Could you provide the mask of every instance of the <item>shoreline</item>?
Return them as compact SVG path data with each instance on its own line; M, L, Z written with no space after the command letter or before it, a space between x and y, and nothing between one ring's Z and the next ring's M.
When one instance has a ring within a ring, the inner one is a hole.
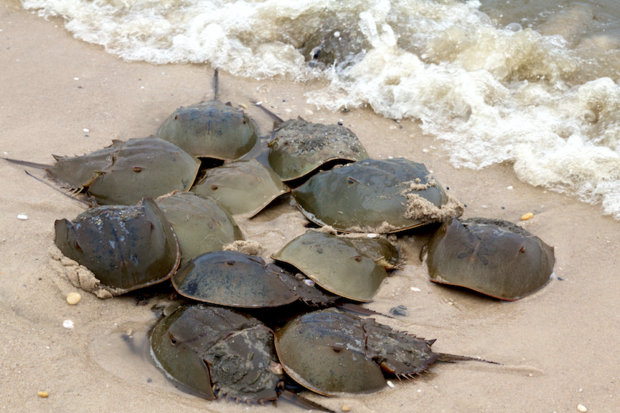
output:
M304 93L314 88L317 83L298 84L283 80L238 79L220 71L220 100L245 104L264 134L272 128L268 116L250 104L251 99L261 100L284 119L300 116L309 121L327 123L342 122L358 135L371 157L402 156L425 164L452 195L467 205L464 217L484 216L518 222L523 213L534 212L534 218L524 222L524 227L556 249L556 277L539 292L513 303L505 303L460 289L434 285L416 255L428 236L423 230L398 238L408 262L404 269L393 274L368 307L384 313L396 305L406 305L410 315L393 320L382 318L377 321L428 339L437 338L434 351L473 356L502 363L501 367L474 363L436 364L426 374L375 394L348 399L304 395L339 412L342 405L350 406L352 412L404 411L447 412L473 411L488 412L572 412L582 403L591 412L615 411L620 403L620 355L614 346L620 339L620 283L615 260L620 242L620 222L602 214L599 206L586 205L575 198L532 187L517 180L511 165L495 165L479 171L453 168L433 137L423 135L415 122L384 119L368 109L332 113L305 103ZM25 175L23 168L0 161L0 220L1 236L0 331L4 332L0 348L0 411L100 411L157 412L184 411L240 412L248 407L222 401L210 403L178 391L143 358L124 348L123 334L131 329L137 342L156 319L150 308L161 299L149 299L149 305L137 306L135 294L103 301L83 291L80 304L69 307L64 297L76 289L54 271L48 256L55 219L74 218L83 207ZM47 21L22 9L17 1L5 0L0 7L0 39L4 77L0 117L0 156L42 163L52 162L51 154L68 155L89 152L111 144L111 140L143 137L155 133L160 123L178 106L195 103L210 93L211 71L205 66L126 63L99 47L73 39L57 18ZM305 218L287 202L279 202L250 221L241 221L248 239L257 239L271 251L305 230ZM304 411L281 400L277 408L254 406L248 410L277 412ZM72 331L61 326L68 318L76 323ZM46 400L37 396L38 391L50 392ZM23 212L29 220L16 219Z

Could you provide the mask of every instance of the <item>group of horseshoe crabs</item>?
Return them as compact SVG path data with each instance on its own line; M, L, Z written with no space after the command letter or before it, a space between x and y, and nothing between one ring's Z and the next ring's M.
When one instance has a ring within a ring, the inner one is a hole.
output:
M380 234L396 234L424 225L435 224L439 227L425 249L430 281L464 287L504 300L516 300L537 290L549 281L554 265L553 249L525 230L507 221L481 218L462 220L463 206L451 197L424 165L402 158L383 160L371 159L356 135L344 126L315 124L301 119L283 121L276 116L273 132L261 140L256 123L244 113L218 100L216 71L213 100L177 109L164 121L155 137L113 142L111 146L87 155L68 157L55 156L56 164L46 165L14 160L8 161L44 170L51 179L74 196L81 193L91 208L72 220L56 220L54 243L65 256L88 268L96 279L94 291L99 297L109 297L169 280L185 302L160 320L151 332L152 355L166 374L208 400L223 396L250 403L270 401L285 396L308 408L330 411L289 391L300 386L328 397L375 392L386 386L384 375L410 379L436 361L473 360L467 357L432 352L433 340L425 340L353 314L351 309L369 315L358 303L370 302L389 272L398 269L402 262L399 250ZM235 215L255 216L278 196L290 192L302 215L323 229L310 229L271 255L274 263L227 248L245 237L235 222ZM201 160L213 159L223 165L201 170ZM260 311L270 311L269 321L260 321ZM241 311L259 311L253 316Z

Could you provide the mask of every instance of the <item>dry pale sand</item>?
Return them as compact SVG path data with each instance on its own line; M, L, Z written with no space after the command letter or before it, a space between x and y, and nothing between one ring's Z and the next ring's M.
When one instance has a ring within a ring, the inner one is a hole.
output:
M389 279L369 307L382 313L399 304L409 307L410 316L381 321L427 338L439 338L434 347L438 351L476 356L503 363L499 366L470 362L434 365L428 374L373 395L343 400L310 396L338 411L344 403L355 412L574 412L581 403L591 412L620 412L620 299L620 278L617 270L620 223L600 214L600 208L517 182L509 165L498 165L479 172L453 169L432 138L423 136L413 122L394 123L367 110L354 110L349 113L328 113L305 104L303 93L321 85L237 79L223 73L221 99L247 104L253 98L266 102L285 118L300 115L312 121L331 123L341 119L360 137L372 157L404 156L425 163L454 196L467 205L465 216L493 217L517 221L525 211L536 214L525 226L557 249L556 276L543 290L518 302L505 303L468 292L431 284L417 254L429 235L419 231L398 239L408 256L408 265ZM125 412L205 412L274 411L274 407L246 406L223 402L207 402L176 390L148 361L145 351L145 332L155 319L150 307L166 299L159 296L148 300L148 305L137 305L137 294L103 301L86 292L78 306L68 306L64 297L74 289L55 268L48 255L55 219L76 217L83 207L26 175L22 168L0 161L0 333L0 411ZM209 90L209 69L201 66L158 66L124 62L96 47L73 39L58 20L46 21L21 9L16 0L2 0L0 7L0 62L2 70L0 101L0 155L49 164L53 154L78 154L105 147L111 140L152 135L162 120L177 107L200 101ZM302 216L285 199L244 225L247 237L262 242L270 253L304 230ZM254 107L249 113L257 118L263 131L269 130L269 119ZM302 411L288 402L279 402L278 411ZM63 320L73 320L75 329L63 328ZM37 391L49 391L49 399L38 398ZM27 214L28 220L16 219L19 213Z

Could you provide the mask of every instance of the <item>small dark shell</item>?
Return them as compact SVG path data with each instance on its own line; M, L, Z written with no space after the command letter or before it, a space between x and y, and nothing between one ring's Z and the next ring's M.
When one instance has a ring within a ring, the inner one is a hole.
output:
M277 399L276 387L282 378L273 345L273 332L253 317L227 309L202 305L180 306L174 313L159 321L151 333L151 343L152 353L157 363L169 376L188 387L196 391L203 397L210 400L217 398L213 388L219 392L218 396L226 395L238 401L257 402Z
M228 211L222 208L211 198L202 198L190 193L177 192L160 197L156 201L170 223L178 238L181 250L181 266L192 258L207 252L221 250L224 245L244 238L242 233L235 221Z
M455 219L443 224L429 242L427 262L431 281L441 283L465 287L500 299L513 301L533 293L547 284L553 271L555 261L553 248L544 243L541 239L507 221L476 218L463 221Z
M336 160L354 162L368 158L367 152L355 134L347 128L342 126L311 123L301 119L286 120L273 131L274 138L269 145L271 149L268 156L270 166L285 182L297 179L306 175L328 162Z
M236 160L251 150L258 140L258 128L250 118L242 112L217 100L212 100L190 106L176 109L163 123L158 130L157 137L175 144L187 152L197 157L202 157L224 160Z
M262 258L231 251L218 251L204 254L194 258L181 268L172 278L172 283L175 289L183 296L208 303L243 308L255 308L276 307L289 304L299 299L312 304L327 304L335 301L336 297L322 292L271 264L266 264Z
M323 395L334 396L350 396L356 394L372 393L385 387L386 383L382 371L404 377L422 372L431 364L440 358L439 354L434 353L429 349L432 342L421 339L403 332L395 331L370 319L363 319L332 308L299 316L288 323L275 334L275 344L278 356L285 371L296 381L311 390Z
M271 256L272 258L293 265L326 290L349 299L359 301L370 301L387 275L386 269L382 263L393 268L398 263L399 255L395 247L386 240L364 238L360 239L339 237L335 235L309 230L304 234L294 239L279 251Z
M170 278L179 265L181 255L177 238L163 213L151 199L144 199L139 205L130 207L106 206L90 209L79 215L73 223L65 219L55 221L55 243L64 255L89 269L101 283L115 295L161 282Z
M87 190L99 205L133 205L145 197L154 198L177 190L187 193L193 184L201 163L195 158L174 145L159 139L151 138L130 139L122 146L117 147L118 151L113 155L110 164L97 173Z
M349 232L372 232L393 233L422 225L445 220L462 214L462 208L458 202L448 197L443 188L430 174L424 165L402 158L386 160L368 159L315 175L304 184L292 192L294 198L302 212L310 220L320 225L329 225L340 231Z
M252 158L252 160L246 160L234 161L223 166L206 170L206 176L195 184L191 191L201 197L211 197L233 214L247 214L252 217L257 214L277 197L289 192L289 190L275 173Z

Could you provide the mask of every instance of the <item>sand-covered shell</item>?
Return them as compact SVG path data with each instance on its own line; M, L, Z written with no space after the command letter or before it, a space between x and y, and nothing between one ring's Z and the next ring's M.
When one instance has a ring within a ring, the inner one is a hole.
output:
M179 294L188 298L212 304L244 308L261 308L282 306L300 300L315 304L326 304L334 302L337 298L312 286L312 282L306 283L304 279L300 279L286 272L272 264L267 264L262 258L233 251L217 251L204 254L194 258L181 268L172 278L172 284Z
M405 377L422 372L442 356L431 351L430 347L434 341L427 341L403 332L396 331L371 319L365 319L331 308L299 316L289 322L275 334L275 343L277 354L286 373L297 382L309 389L322 395L350 397L354 395L371 393L380 390L387 385L382 370L390 374Z
M202 198L190 193L176 192L160 197L156 201L159 207L163 212L177 235L181 251L181 266L194 257L207 252L221 250L224 245L239 240L244 240L243 234L234 219L227 210L222 208L212 198Z
M555 260L554 249L526 230L507 221L481 218L475 218L462 221L453 219L443 224L427 244L427 262L431 281L439 283L461 286L504 300L517 300L538 290L548 283L553 272Z
M258 140L258 128L252 119L242 112L218 100L212 100L185 107L181 107L177 109L163 122L158 131L157 137L175 144L194 156L202 158L210 158L228 161L238 159L252 149Z
M290 192L275 173L254 159L251 160L242 160L231 162L220 167L212 168L205 171L205 176L195 184L191 191L201 197L210 197L214 199L222 206L226 208L233 214L246 214L253 217L280 195Z
M298 179L310 173L330 161L353 162L368 158L367 152L355 134L346 127L337 125L325 125L308 122L302 119L293 119L284 122L273 130L273 139L269 145L271 149L268 156L270 166L281 178L285 182Z
M461 216L463 209L460 203L447 195L443 188L428 171L424 165L402 158L385 160L368 159L317 174L300 187L292 191L293 196L303 214L311 221L321 226L328 225L345 232L369 232L392 233L431 223L444 221L454 216Z
M386 269L392 269L398 264L399 254L396 248L387 240L378 238L346 238L309 229L306 233L294 239L279 251L272 255L273 259L287 263L294 266L323 288L333 293L352 300L365 302L370 301L387 275Z
M136 206L104 206L90 209L79 215L73 222L64 219L55 221L55 243L64 255L89 269L106 289L115 295L139 288L149 286L167 280L177 270L181 257L178 241L168 221L152 199L144 199Z
M273 346L273 332L258 320L250 316L227 309L202 305L179 306L175 312L159 321L152 331L151 338L152 353L157 363L170 377L210 400L223 396L246 402L259 402L278 399L276 388L283 377Z

